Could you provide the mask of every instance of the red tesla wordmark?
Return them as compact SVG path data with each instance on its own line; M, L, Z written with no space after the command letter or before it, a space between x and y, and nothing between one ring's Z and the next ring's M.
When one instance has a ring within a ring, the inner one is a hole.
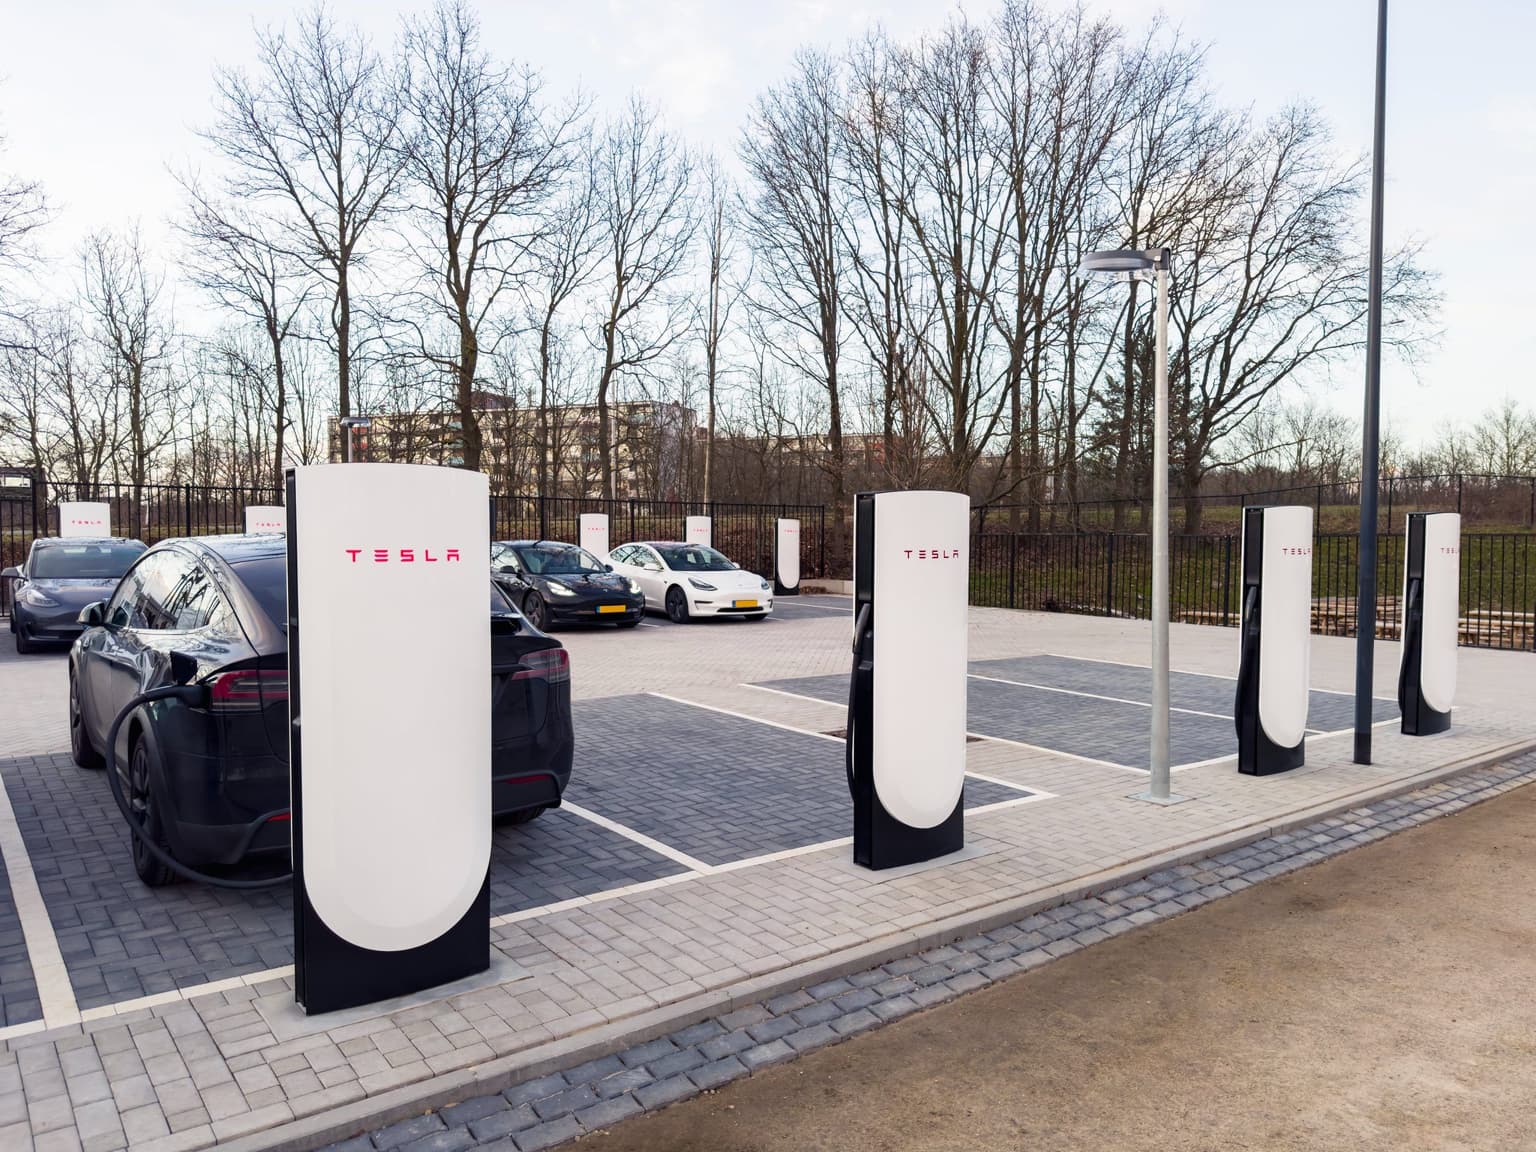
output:
M359 557L365 554L369 555L372 562L377 564L392 563L413 563L418 562L431 563L446 562L450 563L461 562L461 549L449 548L440 556L435 554L431 548L420 549L408 548L391 549L387 548L364 549L356 548L346 548L345 553L349 556L351 564L359 563Z
M923 548L925 549L902 549L906 559L930 560L951 559L959 558L961 551L955 548L947 549Z

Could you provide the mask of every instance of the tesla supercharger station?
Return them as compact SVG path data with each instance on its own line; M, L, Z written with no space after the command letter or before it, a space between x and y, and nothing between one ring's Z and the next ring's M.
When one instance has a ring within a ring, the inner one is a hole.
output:
M282 534L286 532L287 523L285 507L280 506L247 506L244 510L244 534Z
M491 654L486 609L489 520L488 480L482 473L433 466L362 463L293 467L287 477L289 699L296 997L309 1014L405 995L483 971L489 967L488 875L491 841ZM402 605L431 605L431 627L395 627Z
M881 870L919 862L961 850L964 845L962 800L966 750L966 713L969 498L956 492L904 491L857 495L855 502L854 652L847 735L847 772L854 805L854 863Z
M110 505L102 502L60 502L58 508L60 537L106 537L111 535Z
M1238 771L1251 775L1269 775L1302 766L1309 699L1313 526L1313 511L1308 506L1250 507L1243 513L1240 656L1235 712L1239 749Z
M1407 520L1399 701L1403 735L1428 735L1449 730L1457 680L1460 574L1460 515L1455 513L1411 513Z
M777 596L798 595L800 579L800 521L796 519L777 519L774 558L774 589Z
M610 548L609 515L601 513L584 513L579 515L579 545L602 561L607 561Z
M687 516L685 523L685 543L711 548L712 544L712 522L710 516Z

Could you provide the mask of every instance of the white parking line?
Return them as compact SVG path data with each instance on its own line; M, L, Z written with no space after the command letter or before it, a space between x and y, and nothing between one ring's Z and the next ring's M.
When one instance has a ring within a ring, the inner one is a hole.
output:
M708 873L712 866L642 833L565 799L561 805L562 809L590 822L614 832L696 872Z
M1006 738L968 731L967 735L979 740L1004 744L1025 749L1034 752L1061 757L1080 762L1119 770L1135 772L1141 775L1147 775L1146 770L1105 760L1095 758Z
M1085 662L1150 671L1150 666L1113 660L1077 656L1051 652L1045 652L1040 655L1077 662ZM1233 676L1171 668L1170 672L1185 675L1235 682L1237 678ZM1353 692L1310 687L1310 691L1319 693L1353 698ZM1373 697L1375 701L1397 704L1395 698Z
M970 678L986 681L1109 702L1131 705L1150 709L1152 705L1148 702L1108 696L1032 683L972 673L967 673ZM1174 706L1170 706L1170 712L1231 721L1232 716Z
M797 700L808 700L834 707L840 708L846 711L846 704L836 701L830 701L822 698L789 691L760 684L742 683L738 686L778 695Z
M16 915L21 928L36 985L44 1026L48 1028L79 1023L80 1013L68 972L20 830L5 784L0 780L0 851L8 876Z
M844 743L843 738L774 721L728 709L685 699L653 691L646 694L686 706L698 708L775 728L840 744Z

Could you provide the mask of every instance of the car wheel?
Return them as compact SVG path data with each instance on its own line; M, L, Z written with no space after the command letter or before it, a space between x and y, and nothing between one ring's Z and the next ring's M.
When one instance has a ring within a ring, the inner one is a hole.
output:
M72 758L76 765L84 769L99 770L104 766L103 758L92 746L89 735L86 730L78 696L77 679L72 670L69 679L69 696L68 715Z
M14 628L15 651L19 654L25 655L34 653L38 650L36 644L27 638L24 630L17 624Z
M690 616L686 596L680 587L674 586L668 590L665 601L667 616L675 623L684 624L689 622Z
M141 738L135 744L131 753L128 784L129 802L144 835L162 850L169 851L152 783L151 766L151 753L148 740ZM151 853L138 835L130 837L134 868L141 881L148 887L162 887L174 882L177 876L169 867Z
M547 608L541 596L535 591L530 591L524 600L522 610L524 615L535 628L541 631L547 630L549 625Z

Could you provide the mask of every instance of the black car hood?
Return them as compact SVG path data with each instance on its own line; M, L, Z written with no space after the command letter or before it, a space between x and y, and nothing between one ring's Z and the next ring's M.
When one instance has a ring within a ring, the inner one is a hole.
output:
M118 578L96 579L45 579L30 579L25 586L44 593L63 604L81 607L108 598L119 582Z
M628 593L629 589L628 579L616 573L600 573L564 575L555 576L545 575L538 578L549 584L559 584L575 592L591 591Z

